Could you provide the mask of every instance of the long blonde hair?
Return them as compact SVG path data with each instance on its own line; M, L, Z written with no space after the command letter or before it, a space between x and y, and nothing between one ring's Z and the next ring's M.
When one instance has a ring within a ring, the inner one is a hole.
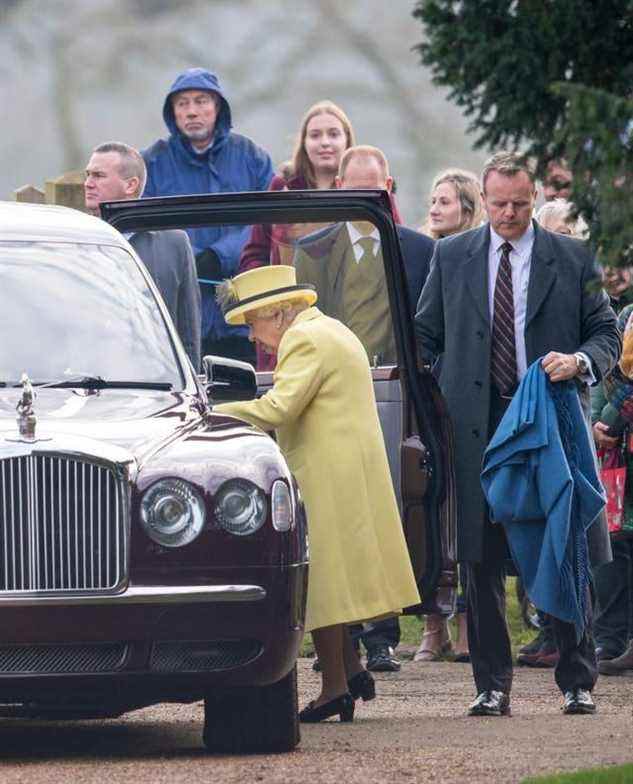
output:
M339 120L343 127L346 139L346 149L355 145L355 138L351 122L343 110L332 101L324 100L312 105L303 116L291 159L280 167L282 175L287 179L291 177L302 177L306 182L309 188L316 188L316 176L312 165L305 150L305 140L307 133L307 126L313 117L323 114L330 114Z
M458 227L453 233L458 233L479 226L484 219L484 210L478 177L470 171L454 168L441 171L435 178L430 189L430 198L438 186L443 183L449 183L454 187L460 206L460 223ZM439 239L440 235L431 228L428 215L420 231L434 239Z

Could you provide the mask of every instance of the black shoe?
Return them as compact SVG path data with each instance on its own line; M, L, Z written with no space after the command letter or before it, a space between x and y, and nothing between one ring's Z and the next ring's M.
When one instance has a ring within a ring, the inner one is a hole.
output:
M469 708L468 713L469 716L497 716L510 715L510 705L509 696L501 691L492 690L481 692Z
M558 650L549 630L541 630L534 640L520 649L517 656L517 664L526 666L539 667L555 667L558 660Z
M366 669L373 672L396 672L400 670L401 666L400 662L394 657L393 649L387 646L379 646L367 652L367 662Z
M365 702L372 700L376 697L375 683L374 679L369 672L365 670L358 673L348 680L348 689L353 699L361 698Z
M593 714L596 710L596 706L589 691L577 688L564 693L564 702L562 708L563 713L568 714Z
M316 707L314 701L310 702L304 709L299 712L299 721L305 723L317 723L338 714L341 722L353 722L355 704L350 693L346 693L320 706Z

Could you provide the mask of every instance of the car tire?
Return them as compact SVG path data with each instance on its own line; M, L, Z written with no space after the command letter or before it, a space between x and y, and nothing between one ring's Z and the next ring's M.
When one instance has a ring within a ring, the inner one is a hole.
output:
M285 752L295 749L300 739L297 692L296 665L283 679L269 686L242 688L208 695L205 699L205 711L203 741L207 751L214 753Z

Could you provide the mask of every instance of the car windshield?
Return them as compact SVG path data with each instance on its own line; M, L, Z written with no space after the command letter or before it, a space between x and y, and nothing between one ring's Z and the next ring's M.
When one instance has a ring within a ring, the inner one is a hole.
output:
M183 377L170 336L153 294L131 255L121 248L86 244L33 242L0 242L0 384L7 385L18 382L24 372L38 384L86 374L111 381L145 382L170 384L174 389L183 389Z

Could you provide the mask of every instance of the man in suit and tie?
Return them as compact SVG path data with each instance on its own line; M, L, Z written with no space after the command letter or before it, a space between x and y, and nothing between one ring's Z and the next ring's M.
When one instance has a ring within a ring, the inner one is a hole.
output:
M588 409L588 386L600 380L619 358L620 343L615 316L600 285L600 277L588 248L580 241L542 229L531 219L536 196L534 171L519 154L502 152L493 156L484 167L482 178L483 198L489 220L484 226L438 241L415 319L416 334L423 361L431 363L438 354L444 354L439 381L454 424L457 487L458 559L466 564L468 579L468 636L477 697L468 710L472 716L497 716L509 713L512 670L510 641L505 618L505 570L508 553L503 526L491 524L480 482L483 453L528 365L540 358L551 382L577 379L584 408ZM554 677L564 697L564 713L591 713L596 709L591 694L597 676L596 657L590 626L578 643L574 626L554 619L554 631L560 656ZM610 560L609 538L605 519L592 524L588 533L590 555L593 565Z
M163 298L196 373L200 368L200 349L201 299L192 249L187 234L179 230L139 232L125 235L147 268ZM146 180L146 168L142 156L134 148L119 142L107 142L95 148L87 165L84 187L86 209L93 214L99 216L99 205L105 201L135 199L142 195Z
M383 260L378 230L372 223L365 221L354 221L334 225L300 239L294 261L298 281L312 283L317 288L320 309L327 314L340 320L354 332L364 345L372 364L394 364L397 359L385 279ZM382 151L375 147L366 145L352 147L345 151L340 162L339 173L335 180L336 187L342 189L383 189L391 192L393 180L389 173L388 161ZM433 240L402 226L396 226L405 264L410 304L412 315L428 271L433 249Z

